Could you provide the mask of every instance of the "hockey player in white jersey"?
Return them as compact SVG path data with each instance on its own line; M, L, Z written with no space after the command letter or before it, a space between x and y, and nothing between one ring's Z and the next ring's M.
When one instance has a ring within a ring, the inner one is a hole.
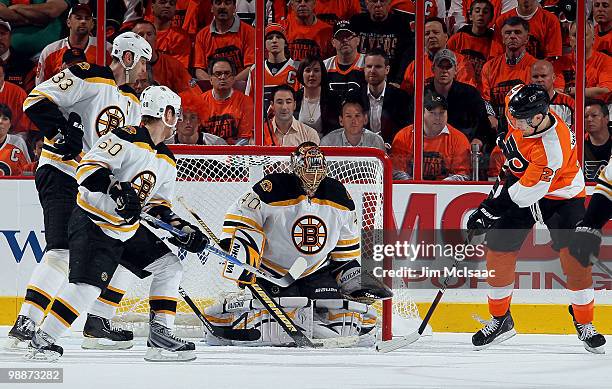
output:
M320 338L375 334L376 311L363 300L370 304L377 299L391 297L390 291L374 280L364 283L361 276L361 234L353 201L342 182L327 176L327 165L324 155L315 143L306 142L297 147L291 158L292 173L278 173L268 174L230 207L224 220L222 246L242 260L280 276L285 274L297 258L303 257L309 266L293 285L283 288L262 279L256 279L251 273L227 266L223 275L242 284L256 282L273 296L281 298L281 304L304 330L305 334ZM259 328L262 333L261 344L284 345L290 341L267 314L258 309L256 301L245 303L227 300L206 310L216 323L242 323ZM249 296L239 296L236 300L247 301ZM246 313L248 318L236 321ZM206 341L216 341L210 335ZM314 305L314 317L310 310Z
M9 347L17 346L18 342L26 342L31 339L35 326L41 323L45 311L64 283L68 272L68 221L75 204L77 189L75 173L80 158L100 137L114 129L127 125L140 125L140 105L135 93L127 84L142 77L146 72L146 63L151 57L152 51L150 45L138 35L129 32L119 35L113 42L112 55L113 59L110 66L104 67L83 62L75 65L58 73L32 90L23 105L25 113L37 126L44 136L44 144L36 174L35 181L44 215L44 228L47 247L41 263L36 266L27 287L25 299L13 328L9 332ZM111 312L120 301L126 287L132 281L130 273L122 268L94 306L85 326L84 334L91 342L98 338L109 338L118 349L131 347L132 333L115 328L102 315Z
M206 236L195 227L176 216L170 208L176 179L176 162L173 154L163 142L173 135L175 126L181 115L180 97L165 86L151 86L142 92L142 127L130 126L119 128L101 137L79 163L76 174L78 185L77 206L72 213L69 224L70 270L68 285L60 292L51 306L50 312L31 340L29 357L36 360L51 360L59 358L64 351L55 343L82 312L86 311L106 285L119 263L139 275L153 274L150 295L156 297L150 301L151 317L146 360L172 360L183 361L195 359L195 344L175 337L172 333L178 297L178 287L182 277L182 263L157 236L140 224L140 214L142 209L187 233L185 239L171 238L170 242L191 252L200 252L208 243ZM140 250L140 255L125 256L125 251L132 252Z

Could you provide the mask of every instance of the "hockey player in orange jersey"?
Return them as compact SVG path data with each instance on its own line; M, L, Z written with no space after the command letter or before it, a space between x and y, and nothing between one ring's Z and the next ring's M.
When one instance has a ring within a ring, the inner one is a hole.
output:
M604 337L596 331L592 324L594 308L594 292L590 267L583 267L569 252L568 245L575 226L584 216L585 185L582 171L578 162L574 135L564 122L549 109L550 102L548 93L542 86L533 84L515 86L506 97L506 114L509 124L509 132L498 142L507 160L507 178L501 190L494 196L483 201L469 217L467 227L474 236L486 234L487 253L486 258L488 270L494 270L495 274L487 279L489 285L488 300L489 309L492 319L471 338L476 351L506 340L516 334L510 308L515 276L516 259L523 242L536 221L545 223L551 232L552 247L559 252L563 271L567 278L567 286L571 303L569 310L580 339L588 351L595 353L603 353ZM554 228L552 222L553 216L557 216Z

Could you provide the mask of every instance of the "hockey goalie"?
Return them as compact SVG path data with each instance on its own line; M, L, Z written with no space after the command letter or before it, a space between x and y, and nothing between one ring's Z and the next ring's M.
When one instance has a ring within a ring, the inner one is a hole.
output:
M278 276L284 276L298 258L305 258L307 265L306 269L296 281L287 287L281 287L240 268L226 264L223 276L238 283L245 292L226 298L205 310L207 318L217 325L235 328L255 328L260 330L261 336L259 340L246 342L218 338L207 333L207 343L216 345L241 344L286 346L293 341L243 286L255 282L279 301L280 305L308 337L316 339L358 336L360 346L374 345L377 311L370 305L377 300L392 297L390 289L365 272L361 272L360 232L354 203L344 185L339 181L327 176L327 162L322 152L313 142L304 142L291 155L291 173L275 173L266 175L230 207L225 217L221 245L224 249L244 262Z

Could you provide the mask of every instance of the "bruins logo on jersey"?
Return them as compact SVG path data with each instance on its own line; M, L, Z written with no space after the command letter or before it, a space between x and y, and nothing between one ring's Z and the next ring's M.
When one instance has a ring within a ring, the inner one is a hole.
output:
M117 128L123 127L125 123L125 116L123 112L119 107L115 106L108 106L99 114L96 120L96 131L99 137L101 137L111 131Z
M153 189L156 182L156 178L155 174L149 171L144 171L137 175L132 181L132 186L137 190L137 194L141 204L144 204L149 195Z
M302 217L295 222L292 229L292 237L295 247L302 253L311 255L320 252L324 247L327 240L327 228L324 222L318 217L312 215L308 215Z
M260 185L261 185L262 189L266 192L271 192L272 190L272 182L269 180L266 180L262 181Z

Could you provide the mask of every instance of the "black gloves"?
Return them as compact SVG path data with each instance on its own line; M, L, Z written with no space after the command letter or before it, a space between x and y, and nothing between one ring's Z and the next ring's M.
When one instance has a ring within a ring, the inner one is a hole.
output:
M208 237L201 232L198 228L185 221L181 219L179 221L179 225L174 224L174 226L185 233L186 233L186 237L172 237L167 241L190 252L196 253L204 250L209 243Z
M481 235L487 231L501 216L501 215L488 205L487 206L486 200L480 204L479 208L476 210L469 216L467 224L467 229L473 232L475 236Z
M72 112L69 115L65 128L59 130L63 137L55 142L55 147L62 156L62 160L66 161L74 159L81 153L83 146L83 141L84 129L81 117L76 113Z
M602 241L601 232L596 228L585 226L584 227L580 221L575 229L569 248L570 254L578 260L582 266L587 267L591 265L591 256L597 257L599 254L601 242Z
M135 190L134 190L130 182L117 182L109 188L108 193L112 199L116 202L117 206L115 209L118 215L124 218L129 223L134 223L140 216L142 206Z

